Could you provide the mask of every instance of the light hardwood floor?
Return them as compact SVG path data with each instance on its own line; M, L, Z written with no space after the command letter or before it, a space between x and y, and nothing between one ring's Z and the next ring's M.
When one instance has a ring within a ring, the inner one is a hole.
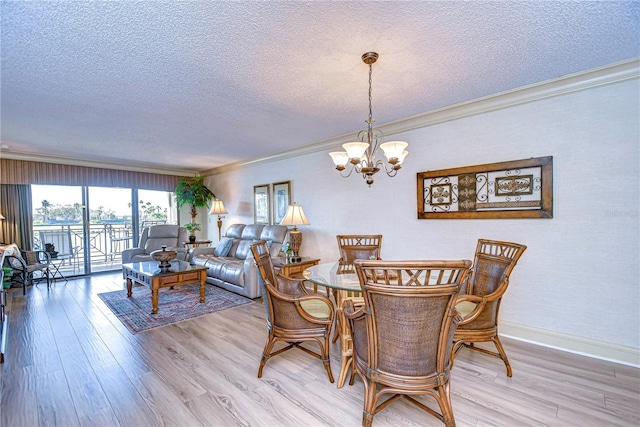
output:
M358 426L361 422L363 387L358 377L354 385L339 389L329 383L322 363L300 351L290 351L269 360L262 379L257 379L257 367L266 336L263 304L257 302L135 335L131 334L99 299L97 293L124 288L120 273L55 283L49 291L44 283L28 289L25 297L18 288L9 292L9 329L6 361L1 367L1 426L162 426ZM504 338L504 344L513 368L513 378L508 378L501 360L464 349L456 360L451 382L453 408L458 426L636 426L640 424L640 369L562 352ZM442 426L441 422L401 399L374 417L374 426ZM339 348L331 347L334 376L339 372ZM425 397L424 402L435 408L433 401Z

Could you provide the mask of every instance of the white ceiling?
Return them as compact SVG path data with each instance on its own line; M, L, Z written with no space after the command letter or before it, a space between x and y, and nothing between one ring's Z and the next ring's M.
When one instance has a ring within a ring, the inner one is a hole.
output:
M3 154L29 153L145 167L199 171L243 160L252 159L357 131L363 127L368 114L368 67L359 59L365 51L377 51L381 56L373 68L373 117L381 124L469 100L640 56L640 3L636 1L536 1L411 1L407 2L187 1L97 1L1 2L1 146Z

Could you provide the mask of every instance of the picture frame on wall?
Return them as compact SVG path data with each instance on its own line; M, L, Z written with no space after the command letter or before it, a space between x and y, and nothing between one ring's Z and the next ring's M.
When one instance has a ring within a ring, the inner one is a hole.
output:
M272 183L273 191L273 224L279 224L285 216L288 207L291 202L291 181Z
M270 206L270 184L263 184L254 186L254 224L262 224L266 225L270 224L271 217Z
M553 156L541 157L423 172L417 173L417 193L418 219L422 219L537 218L549 219L553 217Z

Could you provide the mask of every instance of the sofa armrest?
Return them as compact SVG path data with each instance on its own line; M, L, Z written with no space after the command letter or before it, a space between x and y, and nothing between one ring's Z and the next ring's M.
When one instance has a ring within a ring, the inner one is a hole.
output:
M131 263L131 259L136 255L144 254L145 253L144 248L131 248L127 249L122 250L122 262L123 264L127 263Z

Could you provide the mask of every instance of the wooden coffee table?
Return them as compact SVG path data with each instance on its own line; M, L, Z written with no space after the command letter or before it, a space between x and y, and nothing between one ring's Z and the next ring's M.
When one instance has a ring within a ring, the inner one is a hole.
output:
M158 310L158 297L159 289L165 287L172 287L196 282L200 282L200 303L205 302L206 272L207 268L202 266L192 265L185 261L173 260L168 270L160 270L158 266L160 262L154 261L137 263L123 264L123 276L126 280L127 290L127 297L131 297L132 293L132 284L135 282L151 287L152 314L157 314Z

